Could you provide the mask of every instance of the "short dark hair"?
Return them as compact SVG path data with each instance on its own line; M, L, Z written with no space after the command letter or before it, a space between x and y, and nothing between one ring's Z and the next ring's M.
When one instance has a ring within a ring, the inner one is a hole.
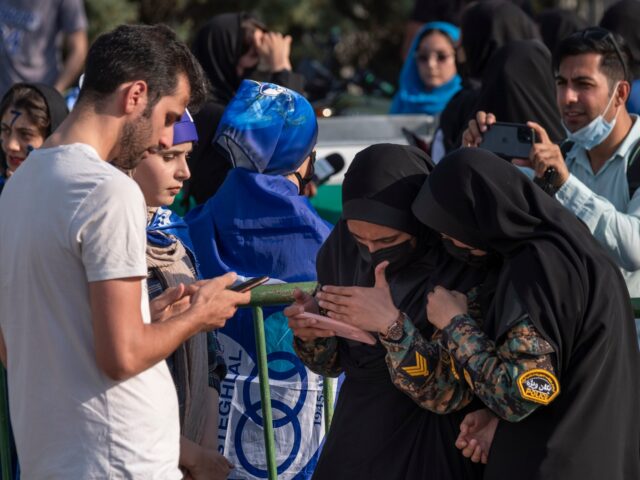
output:
M85 68L84 78L78 101L89 100L99 102L101 98L114 92L121 85L129 81L142 80L148 84L149 106L153 107L161 97L171 95L176 91L179 74L185 74L190 85L190 100L189 109L195 113L204 102L209 90L208 82L200 65L184 43L178 40L173 30L165 25L121 25L115 29L99 36L92 45L88 53Z
M576 32L560 41L553 55L553 69L556 74L559 70L560 64L565 57L593 53L601 55L600 69L607 78L611 88L616 82L624 80L631 83L630 66L629 68L631 56L628 46L621 36L600 27L592 27Z
M0 104L0 117L2 117L10 107L24 110L29 117L34 123L41 135L46 138L51 132L51 120L48 107L44 97L34 88L24 83L15 84L7 91Z

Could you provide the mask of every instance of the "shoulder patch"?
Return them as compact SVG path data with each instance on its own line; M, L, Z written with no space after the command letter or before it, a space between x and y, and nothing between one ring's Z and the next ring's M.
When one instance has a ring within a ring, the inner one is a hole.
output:
M525 399L537 403L547 405L560 393L560 386L556 377L549 371L541 369L534 369L523 372L517 379L517 383L521 396Z

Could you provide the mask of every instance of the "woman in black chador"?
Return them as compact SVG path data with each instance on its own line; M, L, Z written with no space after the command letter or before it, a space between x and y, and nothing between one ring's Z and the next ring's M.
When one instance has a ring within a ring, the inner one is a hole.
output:
M457 372L457 381L451 376L452 398L459 398L458 408L465 406L471 393L500 418L485 468L485 479L511 479L578 480L589 479L626 480L640 478L640 421L639 358L632 311L627 290L617 267L590 234L585 226L571 213L535 185L515 167L482 149L461 149L445 157L432 172L413 205L413 212L422 222L443 235L451 253L470 263L488 265L486 278L475 300L444 286L428 294L427 318L442 332L441 346L450 353L451 370ZM485 411L469 414L486 420L492 416Z
M294 331L296 351L311 370L330 376L345 375L330 430L314 475L315 480L406 480L411 479L460 480L480 478L481 467L465 459L455 445L464 411L442 416L423 408L419 399L403 389L409 378L425 378L423 366L407 356L403 345L418 336L430 337L434 329L425 318L426 295L435 283L465 291L479 276L467 273L467 266L447 255L438 236L419 222L411 212L411 205L432 167L429 158L416 148L395 145L374 145L360 152L349 167L343 185L343 215L317 256L318 280L325 287L316 297L321 299L326 290L336 289L367 297L359 311L362 322L355 324L375 334L377 342L372 346L335 336L296 319L296 315L304 311L319 312L317 299L298 293L298 302L285 310ZM378 309L381 299L391 307ZM367 318L376 318L376 323L367 323Z

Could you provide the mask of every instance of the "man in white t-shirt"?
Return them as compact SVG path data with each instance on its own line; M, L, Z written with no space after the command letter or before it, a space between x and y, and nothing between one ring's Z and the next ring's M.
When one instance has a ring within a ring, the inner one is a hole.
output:
M169 28L161 26L122 26L98 38L88 55L84 85L74 110L40 150L33 152L0 198L0 359L7 366L11 415L23 477L30 479L104 479L109 478L182 479L178 466L179 438L178 409L174 385L163 359L194 333L219 327L234 314L237 305L249 301L249 294L239 294L226 289L236 278L233 273L193 286L172 289L149 308L144 280L146 275L145 250L146 207L141 193L135 182L114 165L126 170L134 168L144 149L172 145L173 123L179 119L191 97L192 107L201 103L206 93L206 81L198 64Z

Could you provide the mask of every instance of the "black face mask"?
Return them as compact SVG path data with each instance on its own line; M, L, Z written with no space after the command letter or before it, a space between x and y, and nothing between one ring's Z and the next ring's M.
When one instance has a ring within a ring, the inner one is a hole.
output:
M358 242L356 242L360 255L365 262L375 267L380 263L387 260L389 264L386 270L388 272L398 271L407 265L412 260L415 249L410 240L407 241L385 248L377 250L371 253L366 246Z
M449 238L442 238L442 242L445 249L449 255L461 261L474 268L485 268L494 263L494 256L488 253L484 255L480 256L472 254L470 249L456 246Z

